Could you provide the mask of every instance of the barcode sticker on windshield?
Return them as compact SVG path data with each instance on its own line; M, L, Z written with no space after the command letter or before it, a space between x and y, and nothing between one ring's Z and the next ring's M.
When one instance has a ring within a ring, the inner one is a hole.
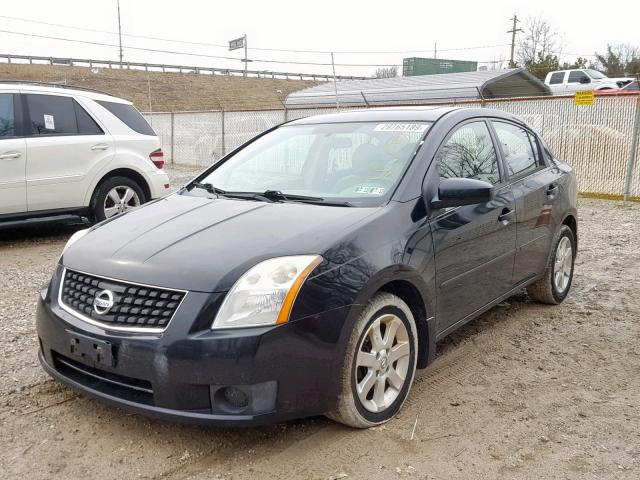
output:
M374 131L393 132L412 132L419 133L423 132L427 129L428 125L424 123L382 123L377 125L374 129Z

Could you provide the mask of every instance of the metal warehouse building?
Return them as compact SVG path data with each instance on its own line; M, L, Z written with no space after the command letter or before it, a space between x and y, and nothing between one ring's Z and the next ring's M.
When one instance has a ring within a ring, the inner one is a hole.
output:
M345 81L337 82L337 100L341 107L384 105L395 105L413 103L419 104L514 97L539 96L551 95L549 88L525 69L520 68L497 71L483 71L378 79ZM286 108L312 108L336 106L336 96L334 82L328 82L289 94L285 102Z

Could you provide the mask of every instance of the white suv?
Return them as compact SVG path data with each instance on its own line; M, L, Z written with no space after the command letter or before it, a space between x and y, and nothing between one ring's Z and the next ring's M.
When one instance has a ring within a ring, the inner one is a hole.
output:
M544 83L548 85L554 95L572 94L577 91L588 90L605 90L618 89L631 82L634 78L610 78L598 71L593 69L574 69L572 70L566 70L549 72L546 77Z
M143 117L130 102L107 94L67 87L0 82L0 226L34 220L51 220L80 216L96 223L168 193L169 179L163 169L164 161L159 139Z

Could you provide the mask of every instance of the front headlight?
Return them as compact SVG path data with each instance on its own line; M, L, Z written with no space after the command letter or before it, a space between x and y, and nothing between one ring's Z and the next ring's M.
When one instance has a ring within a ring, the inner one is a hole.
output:
M86 235L90 230L91 229L84 229L76 232L71 236L65 245L62 251L62 254L70 247L76 242Z
M234 285L225 298L212 325L212 329L273 325L287 322L293 304L300 288L313 269L322 261L322 257L315 255L301 255L274 258L262 262L247 271Z

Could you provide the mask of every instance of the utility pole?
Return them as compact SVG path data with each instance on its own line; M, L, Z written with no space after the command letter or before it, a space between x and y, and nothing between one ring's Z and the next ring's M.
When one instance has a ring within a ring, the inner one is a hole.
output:
M335 97L336 105L336 109L339 110L340 106L338 94L337 83L335 71L334 53L332 51L331 53L331 60L332 64L333 78Z
M509 20L513 20L513 25L511 30L507 31L507 33L511 33L512 35L511 45L510 56L509 68L515 68L516 66L514 59L515 44L516 36L516 32L523 32L523 29L517 28L517 24L519 21L516 14L514 12L514 16Z
M247 77L248 67L248 57L247 36L245 33L243 42L244 44L244 67L245 65L244 72L244 77Z
M121 23L120 4L120 0L117 0L118 23L119 45L119 59L122 64L123 61L123 53L122 40ZM119 66L122 68L122 65Z

